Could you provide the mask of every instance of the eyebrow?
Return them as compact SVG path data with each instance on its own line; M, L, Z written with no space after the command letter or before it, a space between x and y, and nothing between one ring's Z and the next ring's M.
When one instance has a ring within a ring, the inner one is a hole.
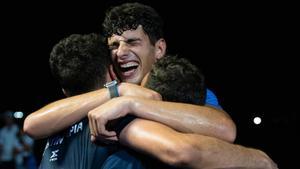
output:
M129 43L131 43L137 41L141 41L141 39L139 38L130 38L126 40L124 40L124 42Z
M107 45L111 46L115 46L119 45L120 41L123 41L128 44L131 43L138 41L143 41L139 38L129 38L125 40L118 40L114 41L110 44Z

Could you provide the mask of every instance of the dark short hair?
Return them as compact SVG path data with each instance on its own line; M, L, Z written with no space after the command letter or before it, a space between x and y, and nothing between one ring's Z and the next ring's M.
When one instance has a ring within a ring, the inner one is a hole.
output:
M63 88L68 91L72 95L79 94L93 90L100 87L105 83L108 67L111 62L109 52L104 42L104 38L100 35L92 33L87 35L73 34L68 37L63 39L56 44L53 48L51 52L49 61L51 70L55 78L57 78Z
M179 58L176 56L165 56L154 64L146 82L145 87L149 88L156 91L162 95L163 100L168 101L180 102L184 103L197 104L204 105L205 101L206 93L205 81L204 76L200 70L194 65L190 63L187 59L183 58Z
M154 45L156 41L163 37L163 20L155 10L151 7L143 4L137 3L125 3L118 6L113 7L112 9L107 12L103 24L103 28L104 34L106 38L110 37L114 34L121 35L124 31L131 30L135 30L140 25L142 25L144 31L148 36L152 45Z

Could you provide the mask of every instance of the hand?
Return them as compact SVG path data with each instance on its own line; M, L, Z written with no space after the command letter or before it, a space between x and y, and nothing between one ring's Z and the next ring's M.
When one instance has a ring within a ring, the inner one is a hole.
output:
M116 132L114 131L108 131L106 127L106 124L111 121L125 116L131 111L130 104L134 102L133 101L131 97L129 97L124 96L120 97L114 98L107 102L92 110L88 113L89 123L91 134L93 136L97 138L103 138L107 139L116 140L115 138L116 136Z
M93 135L91 135L91 141L95 144L99 145L104 144L114 144L118 141L119 141L117 136L108 137L103 135L100 135L96 137ZM107 130L113 130L119 122L119 119L117 119L115 120L109 121L106 126Z
M120 96L133 96L143 98L157 100L162 100L162 98L160 94L150 89L148 89L138 85L129 83L121 83L119 86L119 92Z

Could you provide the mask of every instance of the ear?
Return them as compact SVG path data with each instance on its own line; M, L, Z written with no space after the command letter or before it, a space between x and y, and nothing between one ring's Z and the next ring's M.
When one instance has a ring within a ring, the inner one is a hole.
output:
M110 80L111 79L115 80L114 79L118 80L117 75L116 76L114 68L112 64L110 64L109 67L108 71L109 71Z
M165 39L162 38L158 40L155 44L155 58L158 59L162 58L165 54L166 52L166 43Z

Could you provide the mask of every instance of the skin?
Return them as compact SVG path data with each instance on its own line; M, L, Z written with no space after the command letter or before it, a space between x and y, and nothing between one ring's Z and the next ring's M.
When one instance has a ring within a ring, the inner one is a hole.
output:
M238 149L235 145L227 143L226 141L232 142L235 138L235 125L225 112L220 110L205 106L199 106L177 103L176 107L173 103L159 101L160 95L155 92L133 84L125 83L121 83L118 89L121 97L114 99L110 99L107 89L101 89L88 93L72 97L54 102L35 112L25 119L24 130L37 138L46 137L55 133L70 125L88 115L90 122L91 134L100 138L107 134L104 138L115 137L115 133L106 133L105 128L98 126L103 123L103 119L98 117L99 111L98 106L106 106L108 109L102 111L111 112L109 108L114 108L113 104L125 105L124 109L115 111L141 112L143 118L153 120L150 124L144 121L130 124L127 129L121 132L120 139L121 143L129 146L147 154L155 156L159 159L171 165L190 168L199 168L196 163L206 164L211 168L211 163L222 165L228 160L228 163L236 161L236 165L232 164L227 166L239 166L244 163L249 166L243 168L254 168L249 163L245 163L245 160L254 161L260 168L266 164L271 164L260 151L250 151L244 148ZM165 52L166 45L163 39L158 40L154 45L151 44L148 37L144 32L141 27L136 30L125 31L121 36L115 35L108 39L116 72L118 73L122 80L132 83L140 84L143 78L151 69L150 65L163 56ZM142 105L148 105L150 112L144 111ZM129 71L123 72L121 67L130 67ZM217 158L210 156L212 152L223 158ZM148 137L137 139L139 137L148 133ZM171 128L181 131L187 133L180 133ZM206 151L199 151L206 147ZM159 141L151 140L151 138L157 139ZM206 135L200 135L203 131ZM207 140L202 142L198 139ZM256 162L260 160L262 164ZM159 110L152 109L157 107Z
M180 109L184 105L176 106L171 103L166 103L166 105L156 105L156 102L161 104L161 101L150 100L124 96L126 97L115 98L93 110L89 112L89 118L91 122L89 127L94 129L94 133L93 139L97 138L111 140L118 140L123 144L143 153L149 154L170 165L185 168L272 168L277 168L276 164L262 151L237 145L231 144L221 140L219 136L213 135L218 138L202 135L203 133L210 135L218 132L212 131L205 133L205 131L201 131L202 134L187 134L175 131L176 130L189 133L198 133L193 131L194 127L187 129L183 126L178 127L179 121L170 122L170 119L184 119L184 117L175 117L168 113L177 110L177 115L185 111ZM140 83L141 77L145 77L149 70L145 71L148 67L143 67L144 63L154 63L157 58L151 59L144 58L139 50L139 46L144 47L143 38L138 38L134 35L143 35L140 29L136 34L132 31L126 31L120 36L114 35L108 40L114 61L114 66L119 67L124 63L131 62L138 67L128 73L124 73L120 77L129 82ZM124 128L118 138L113 134L106 130L105 124L111 120L126 116L128 114L132 114L144 119L136 119ZM162 112L169 106L174 109L171 111ZM204 106L199 112L210 112L208 111L203 111ZM141 86L148 80L144 79ZM163 123L161 119L169 120ZM168 115L163 119L162 114ZM233 141L227 138L222 140ZM116 70L122 74L121 69ZM156 117L155 112L160 112ZM186 123L194 123L188 120ZM154 116L148 117L149 113ZM145 48L149 50L154 48ZM212 115L217 112L211 112ZM198 118L189 118L193 120ZM154 121L143 120L149 119ZM209 126L208 122L205 126ZM155 120L161 123L154 122ZM222 112L223 115L227 113ZM147 45L151 45L149 42ZM210 129L206 128L206 131ZM145 36L140 36L146 38Z
M259 150L229 143L218 138L197 134L190 134L177 131L163 124L143 119L136 118L125 127L121 132L118 138L115 134L103 136L101 137L101 141L119 141L120 143L137 151L154 157L167 164L181 168L204 169L218 168L237 169L277 169L277 165L263 152ZM112 99L98 108L100 110L95 114L106 116L106 114L112 115L112 117L123 117L129 112L135 112L130 114L136 115L136 111L144 110L148 108L154 108L159 107L154 105L146 106L140 101L145 99L138 98L136 101L134 97L123 96L121 97ZM101 133L112 132L107 130L106 132L105 125L98 125L100 124L104 124L108 121L102 121L99 123L93 123L98 126ZM146 83L148 75L146 75L142 82L142 86ZM97 140L93 135L91 140ZM143 108L141 109L136 109L135 106ZM157 113L158 110L152 111ZM106 118L100 117L101 120ZM92 110L97 112L97 109ZM150 101L155 102L155 100Z
M206 106L197 106L177 103L157 102L153 102L142 100L141 102L146 103L142 107L148 107L145 112L140 111L136 111L125 109L129 111L119 111L115 107L114 111L108 108L111 105L106 105L100 106L89 112L88 116L92 125L90 126L92 135L96 137L111 137L114 133L106 130L105 126L107 122L124 116L130 113L134 113L138 117L155 121L165 124L179 131L185 132L189 132L208 135L232 142L235 138L235 125L227 114L221 110ZM123 81L133 83L140 84L143 78L150 71L153 64L159 59L164 56L166 49L166 43L164 39L159 39L154 45L150 43L150 40L143 30L141 25L135 30L128 30L119 35L114 34L108 38L108 45L111 51L112 60L117 73ZM124 104L132 104L128 101L122 103L122 107L133 107ZM102 113L106 110L111 110L110 112ZM127 99L123 99L124 102ZM183 122L182 119L186 119Z
M154 46L151 44L148 36L144 32L142 26L137 26L139 27L135 30L124 31L122 35L112 35L112 37L108 38L108 45L110 49L113 62L117 74L119 75L123 82L128 82L136 84L140 84L144 76L150 71L152 66L157 60L164 56L166 48L166 44L164 39L159 39ZM133 65L138 67L126 72L121 69L126 67L126 65Z
M131 147L137 151L153 156L161 161L170 165L182 168L203 169L246 169L278 169L277 165L263 152L259 150L229 143L216 138L202 135L181 133L167 126L155 122L142 119L135 119L123 129L120 135L120 140L121 144Z
M24 123L23 128L24 132L30 136L35 139L40 139L48 137L68 127L78 121L86 117L89 111L110 100L110 96L107 89L102 88L94 91L79 95L70 97L53 102L32 113L26 117ZM121 83L118 88L120 96L135 96L154 99L161 99L161 96L156 92L139 86L134 84L126 83Z
M230 123L226 120L228 119L225 115L218 112L217 110L205 107L200 107L202 111L199 113L195 110L199 109L199 106L172 102L160 101L138 97L122 96L123 97L114 98L107 102L99 106L88 113L88 115L90 122L91 133L96 137L111 137L115 135L115 132L106 130L106 124L111 121L118 119L127 115L132 115L136 116L140 118L151 120L167 125L178 131L185 133L194 133L206 135L219 138L226 141L231 142L233 141L235 136L231 136L223 127ZM189 115L184 114L183 111L190 112ZM218 122L214 121L218 118Z
M151 113L144 112L142 117L147 119L152 120L174 127L180 131L189 132L193 132L201 134L203 130L205 135L216 136L221 139L232 141L235 139L235 125L227 114L220 110L205 106L199 106L183 104L178 103L175 107L173 104L155 102L155 106L161 107L160 111L155 113L153 110ZM46 106L29 115L25 120L24 125L24 131L35 138L45 138L63 129L85 117L88 112L110 100L107 89L99 89L99 90L57 101ZM110 47L115 66L122 80L139 84L146 73L150 71L151 67L150 65L165 54L166 46L164 39L159 39L153 46L149 39L140 26L138 29L125 31L121 36L114 35L107 40ZM125 83L121 83L118 89L121 96L136 96L142 98L155 98L159 95L155 92L133 84ZM102 125L96 115L89 114L89 120L93 122L91 128L91 133L96 136L106 135L97 129L98 124ZM138 66L128 72L123 73L123 77L121 70L117 68L125 65L124 63L134 64ZM188 119L183 122L182 119ZM98 112L92 111L96 114Z

